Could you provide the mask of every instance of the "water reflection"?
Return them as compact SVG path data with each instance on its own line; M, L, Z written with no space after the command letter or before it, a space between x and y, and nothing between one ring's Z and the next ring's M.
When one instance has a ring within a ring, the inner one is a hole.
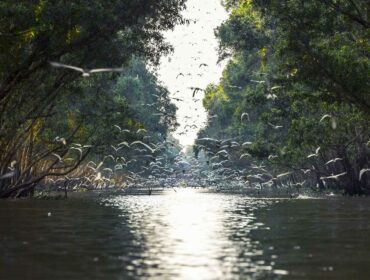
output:
M367 218L370 214L370 205L367 199L306 199L286 200L252 199L243 196L214 193L204 193L186 189L157 196L124 196L105 199L70 199L66 201L0 201L0 279L118 279L314 279L368 279L370 274L370 260L369 245L370 225Z
M264 254L257 241L252 241L248 233L254 229L269 230L263 224L255 222L254 210L268 205L273 202L266 200L247 200L241 197L204 193L200 193L193 189L184 189L161 196L119 197L106 201L109 205L114 205L123 211L123 215L128 217L129 223L133 234L136 234L136 239L141 241L144 248L145 259L136 259L126 266L140 272L140 275L148 275L152 278L163 278L163 274L178 279L234 279L238 276L260 276L265 278L269 275L273 275L273 266L258 258Z

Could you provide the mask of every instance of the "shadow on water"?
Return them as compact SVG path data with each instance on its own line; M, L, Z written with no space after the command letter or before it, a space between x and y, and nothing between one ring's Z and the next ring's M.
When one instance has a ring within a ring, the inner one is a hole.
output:
M334 199L316 199L290 200L283 203L276 204L268 211L260 211L258 217L261 222L269 225L270 231L256 232L252 233L252 238L258 238L265 249L271 247L270 257L279 268L289 271L289 275L285 279L369 279L370 275L370 224L368 218L370 214L370 204L367 198L338 198Z
M0 279L112 279L119 274L118 278L125 278L126 270L122 264L123 260L121 258L127 251L141 254L142 248L133 238L130 227L126 223L126 218L121 216L119 209L105 207L94 201L68 200L70 201L0 201L0 219L2 225L0 229Z
M368 238L370 230L366 217L370 215L370 207L367 200L323 199L251 199L244 196L197 192L191 188L153 196L118 196L101 199L71 199L67 201L0 201L0 279L191 279L364 279L370 272L366 265L370 259Z

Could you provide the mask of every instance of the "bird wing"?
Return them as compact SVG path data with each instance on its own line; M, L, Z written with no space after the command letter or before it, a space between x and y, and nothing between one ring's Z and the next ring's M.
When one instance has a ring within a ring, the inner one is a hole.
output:
M99 68L95 69L92 69L87 72L91 73L104 72L122 72L123 70L123 68Z
M322 117L319 122L321 122L327 118L331 118L332 116L328 114L326 114L323 116Z
M128 143L129 142L124 141L120 143L119 142L118 146L123 146L130 147Z
M116 127L118 129L119 129L120 132L122 130L120 126L116 125L113 126Z
M82 68L70 65L68 65L56 62L50 62L50 65L57 68L65 68L77 71L84 73L85 72Z
M249 114L245 112L243 114L242 112L241 119L242 121L245 115L246 116L247 116L248 121L249 119Z
M361 181L363 174L370 171L370 169L362 169L359 173L359 181Z
M195 88L193 91L192 97L194 97L198 90Z
M276 176L276 178L279 178L284 177L291 174L291 172L285 172L287 173L283 173Z
M146 133L148 131L145 129L138 129L136 133L141 133L142 132Z
M241 155L239 159L240 160L245 157L248 157L252 156L248 153L245 153Z
M141 141L135 141L131 143L130 146L132 146L136 144L139 144L143 146L148 149L152 154L155 150L150 147L150 146L146 144Z
M271 90L275 90L283 87L281 86L274 86L269 89Z

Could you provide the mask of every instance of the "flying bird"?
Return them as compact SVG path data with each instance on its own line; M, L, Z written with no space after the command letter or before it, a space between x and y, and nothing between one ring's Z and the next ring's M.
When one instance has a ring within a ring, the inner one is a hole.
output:
M346 174L347 174L347 172L343 172L343 173L338 174L325 177L320 177L321 180L330 179L338 180L338 178Z
M291 172L285 172L287 173L283 173L276 176L276 178L281 178L291 174Z
M335 163L335 162L343 160L343 158L334 158L336 159L332 159L325 163L325 165L327 165L331 163Z
M83 77L89 77L92 73L107 72L122 72L123 70L123 68L103 68L89 69L85 69L78 67L70 65L68 65L56 62L50 62L50 64L52 67L59 68L64 68L81 72Z
M283 86L274 86L269 89L272 91L278 89L283 88Z
M229 85L224 85L227 87L231 88L242 89L242 87L241 86Z
M241 120L242 121L244 120L242 119L246 116L248 121L250 121L250 118L248 113L244 112L245 113L242 113L240 118Z
M190 87L191 91L192 89L193 91L192 97L194 97L197 92L200 91L204 91L204 90L198 87Z
M363 174L367 173L365 172L370 172L370 168L368 168L360 170L359 175L359 181L361 181Z
M269 122L268 121L268 125L269 125L274 129L276 130L282 128L284 127L280 125L275 125Z
M266 82L263 80L251 80L249 81L255 83L259 84L263 84Z
M336 129L337 128L337 124L336 119L335 117L329 114L324 114L326 115L323 115L319 122L320 123L326 119L328 118L331 119L331 125L332 129Z
M132 146L136 144L136 145L138 144L143 146L152 153L156 152L154 151L156 150L150 147L150 146L145 143L144 143L141 141L135 141L131 143L130 146Z
M320 147L318 147L315 152L314 154L311 154L307 156L307 158L318 157L320 149L322 148Z
M142 128L140 129L138 129L136 133L138 134L142 132L145 133L147 133L147 130Z
M326 115L323 115L319 122L321 122L328 118L332 118L333 117L329 114L324 114Z
M252 156L248 153L245 153L241 155L239 159L240 160L245 157L250 157Z

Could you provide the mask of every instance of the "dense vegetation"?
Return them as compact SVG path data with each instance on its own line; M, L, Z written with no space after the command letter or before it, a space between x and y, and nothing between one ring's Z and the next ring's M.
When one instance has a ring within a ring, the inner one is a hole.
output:
M285 183L298 188L302 186L316 186L320 191L329 188L341 190L350 195L370 193L370 109L369 87L370 61L369 0L346 1L342 0L294 0L228 0L225 4L231 16L216 32L220 42L220 59L231 58L219 84L208 86L203 103L210 116L207 127L199 133L196 151L205 150L210 160L210 166L223 161L223 167L237 167L247 182L275 187Z
M144 136L153 137L155 142L166 137L167 131L174 128L176 124L174 118L175 108L169 103L168 92L158 84L155 78L145 67L146 60L155 65L161 55L172 49L164 40L160 32L185 22L179 13L184 7L184 0L94 1L22 1L4 0L0 4L0 197L17 197L32 194L35 186L49 178L54 178L75 172L81 164L89 159L105 161L103 157L112 151L111 145L116 145L123 141L143 140ZM83 67L88 69L103 67L122 67L126 70L121 74L107 72L95 74L83 79L80 72L64 69L50 68L50 60ZM149 104L158 110L157 114L151 114L143 104ZM116 157L111 165L120 163ZM123 129L129 129L128 135L124 135ZM103 177L100 173L96 173L99 180Z

